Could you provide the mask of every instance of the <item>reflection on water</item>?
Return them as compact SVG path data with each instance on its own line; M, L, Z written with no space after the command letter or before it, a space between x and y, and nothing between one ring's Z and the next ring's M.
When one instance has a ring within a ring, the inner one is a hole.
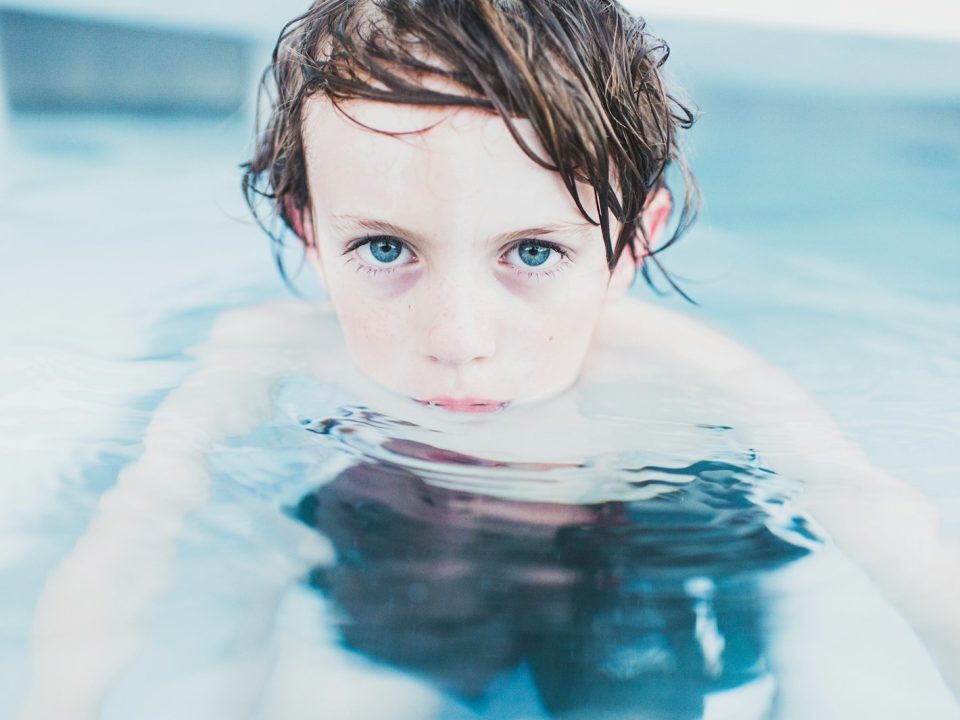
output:
M373 451L300 500L290 513L328 538L337 550L337 563L312 569L307 582L336 604L343 644L358 653L426 680L481 712L500 680L520 667L528 671L543 710L553 717L701 718L709 695L750 687L766 688L758 693L745 693L740 717L766 716L774 684L765 658L762 593L756 587L760 574L808 553L819 544L804 520L786 510L791 484L757 465L755 456L745 454L743 464L708 459L680 466L615 466L624 485L640 492L641 499L572 504L549 501L518 501L496 496L497 473L540 481L545 499L574 472L602 480L601 457L570 463L512 463L444 451L421 440L391 438L390 431L411 429L357 407L342 409L340 418L301 423L327 441ZM431 479L420 471L429 462Z

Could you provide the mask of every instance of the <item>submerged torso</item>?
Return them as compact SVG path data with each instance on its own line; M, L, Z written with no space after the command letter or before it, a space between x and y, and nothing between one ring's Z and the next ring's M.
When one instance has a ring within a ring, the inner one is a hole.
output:
M943 689L915 641L862 575L818 536L792 501L816 485L836 489L838 456L820 418L767 410L797 391L740 347L678 314L630 300L605 316L577 384L552 399L488 415L460 417L414 403L368 382L353 369L329 305L292 302L233 311L221 317L207 343L192 350L197 370L154 411L141 458L124 469L81 541L51 579L35 623L35 707L67 702L75 716L94 716L103 696L128 716L144 716L140 696L122 692L131 665L164 692L165 716L302 718L305 708L321 708L332 717L449 720L467 718L622 717L642 708L651 717L767 717L775 700L781 717L832 717L902 717L915 701L897 688L908 685L932 703L923 717L946 717ZM66 627L89 653L84 675L64 689L62 630ZM184 663L170 648L196 648L191 692L177 690ZM858 677L880 678L868 695L856 686ZM853 689L817 696L826 682Z

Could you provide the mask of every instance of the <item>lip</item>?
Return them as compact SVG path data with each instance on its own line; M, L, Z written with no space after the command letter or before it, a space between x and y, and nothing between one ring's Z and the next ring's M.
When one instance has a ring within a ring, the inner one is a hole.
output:
M509 402L469 397L456 398L448 397L436 397L416 401L424 405L441 407L449 411L464 413L485 413L497 411L509 405Z

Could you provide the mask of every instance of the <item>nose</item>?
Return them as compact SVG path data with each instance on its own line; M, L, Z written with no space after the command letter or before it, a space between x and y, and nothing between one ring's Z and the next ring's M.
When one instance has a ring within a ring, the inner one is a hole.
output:
M493 312L492 304L471 282L449 278L438 283L434 292L424 298L428 308L428 321L422 337L422 351L430 363L453 367L458 367L490 359L495 352Z

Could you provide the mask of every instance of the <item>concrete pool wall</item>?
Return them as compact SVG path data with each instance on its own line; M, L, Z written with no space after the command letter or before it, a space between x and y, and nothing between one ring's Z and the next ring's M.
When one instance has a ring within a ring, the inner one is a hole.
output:
M267 60L280 25L304 10L307 0L239 3L220 0L198 3L191 0L139 0L0 0L0 150L4 147L9 111L78 111L177 114L252 114L255 77ZM950 70L960 65L960 5L936 0L915 0L908 15L890 0L851 0L838 4L822 0L766 4L750 0L733 0L720 6L706 0L624 0L628 8L649 17L651 30L669 40L673 52L670 67L684 85L688 78L817 93L893 94L921 99L960 98L960 75Z
M230 113L246 98L250 74L250 41L244 36L206 30L151 27L95 18L0 9L0 46L7 107L12 111L73 111L173 113Z

